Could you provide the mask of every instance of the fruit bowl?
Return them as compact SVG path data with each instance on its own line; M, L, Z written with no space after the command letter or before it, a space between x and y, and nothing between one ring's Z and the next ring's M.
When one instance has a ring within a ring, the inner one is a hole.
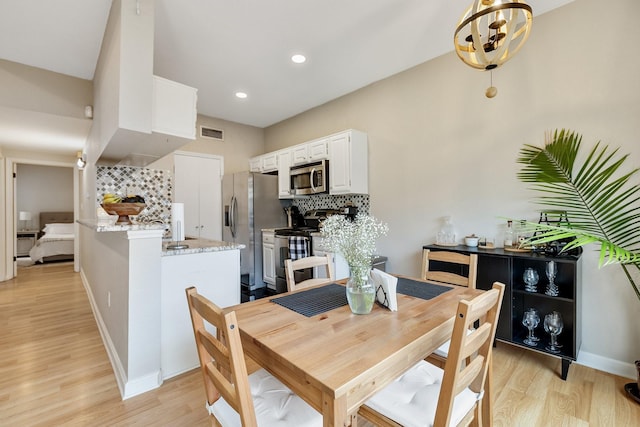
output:
M118 219L115 224L131 224L129 217L129 215L137 215L146 207L146 203L104 203L100 206L109 214L118 215Z

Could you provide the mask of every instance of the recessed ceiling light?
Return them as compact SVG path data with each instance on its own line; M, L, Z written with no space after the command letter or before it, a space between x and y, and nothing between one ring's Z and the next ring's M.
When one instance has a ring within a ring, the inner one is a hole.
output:
M237 98L243 99L247 98L248 95L244 92L236 92L235 95Z
M291 59L294 63L300 64L305 62L306 61L306 57L304 55L300 54L296 54L292 56Z

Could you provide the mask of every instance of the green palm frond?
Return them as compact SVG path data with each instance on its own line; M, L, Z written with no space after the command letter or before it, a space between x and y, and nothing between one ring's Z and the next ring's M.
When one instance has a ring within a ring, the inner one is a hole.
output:
M618 156L618 150L597 143L580 166L576 165L582 141L581 135L563 129L547 136L544 147L526 145L521 149L517 162L523 165L517 176L523 182L532 184L531 188L544 194L536 199L544 210L553 209L566 211L571 224L567 227L549 225L541 226L544 230L531 239L530 243L537 245L561 239L570 239L565 250L593 243L600 245L600 265L620 263L640 300L640 293L625 265L633 265L640 270L640 186L631 184L630 180L638 172L638 168L625 172L621 169L629 155Z

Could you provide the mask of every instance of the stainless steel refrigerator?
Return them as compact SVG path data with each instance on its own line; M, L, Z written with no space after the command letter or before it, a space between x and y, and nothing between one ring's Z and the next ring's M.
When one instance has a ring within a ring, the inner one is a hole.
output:
M241 278L242 300L247 301L252 296L260 296L266 285L262 279L262 228L279 228L286 227L286 216L278 196L278 176L247 172L223 175L222 195L223 199L223 241L245 244L245 248L241 250Z

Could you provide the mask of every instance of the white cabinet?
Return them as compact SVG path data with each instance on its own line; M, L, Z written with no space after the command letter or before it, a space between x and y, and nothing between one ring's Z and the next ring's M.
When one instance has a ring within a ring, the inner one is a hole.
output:
M353 130L349 130L329 137L329 159L330 163L329 172L330 194L368 194L368 158L367 135L359 131Z
M269 172L274 172L279 169L278 160L278 152L271 152L273 153L268 153L262 156L261 155L262 165L262 172L266 173Z
M311 141L291 147L292 157L292 165L298 165L327 159L329 158L328 145L329 138L324 138Z
M275 252L274 254L275 246L274 247L275 241L274 231L262 231L262 246L263 260L262 258L263 266L262 270L263 272L263 280L264 282L275 286L276 277L275 266Z
M169 80L153 75L152 131L190 139L196 139L197 99L197 89Z
M322 138L324 139L315 140L307 143L308 151L308 157L310 162L320 160L324 160L329 158L328 147L328 138Z
M223 172L222 157L181 152L174 156L174 185L175 189L174 198L175 203L184 203L184 222L185 236L216 240L222 240L222 210L221 179Z
M308 152L308 148L306 144L301 144L295 146L291 148L292 156L292 165L298 165L307 163L309 161Z
M290 150L282 150L277 152L278 172L278 188L279 198L282 199L292 198L290 186L290 179L289 175L290 171L291 161L292 154Z
M252 158L249 161L249 168L250 172L262 172L262 158L263 157L260 156Z
M338 280L349 277L350 271L347 263L342 254L330 252L324 243L324 237L314 234L312 238L312 254L316 256L324 256L328 253L332 260L335 279ZM313 274L313 278L326 278L326 269L323 267L314 267Z

